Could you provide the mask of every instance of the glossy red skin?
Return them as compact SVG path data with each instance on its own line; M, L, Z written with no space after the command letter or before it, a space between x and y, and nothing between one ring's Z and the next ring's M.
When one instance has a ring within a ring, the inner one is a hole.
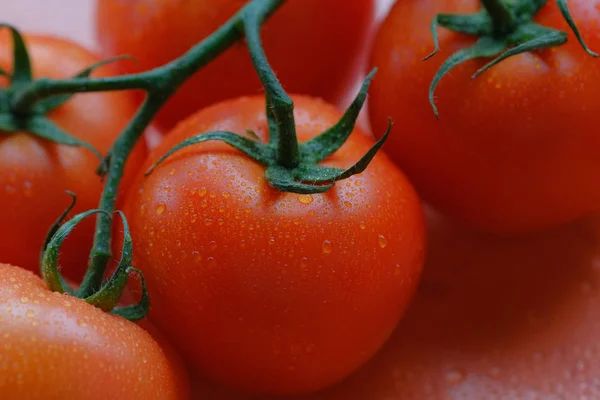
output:
M346 92L355 77L358 61L374 20L375 2L371 0L289 0L262 29L266 54L287 91L319 96L331 101L339 100ZM217 29L247 2L239 0L102 0L97 3L96 30L101 50L106 57L124 54L134 55L137 61L126 64L128 72L147 70L164 64L179 56ZM202 108L219 101L244 95L255 95L263 90L253 68L246 46L240 42L203 69L173 97L159 115L157 121L161 129L168 130L182 119Z
M362 368L339 385L312 395L283 399L288 400L363 400L367 399L424 400L453 400L600 399L600 351L598 314L600 310L600 219L586 221L538 235L523 235L517 238L504 238L476 233L438 215L430 215L428 227L428 244L427 261L418 291L406 315L381 351ZM201 400L262 400L262 397L240 394L195 378L192 391Z
M125 210L130 222L134 245L135 265L145 273L152 302L150 318L176 345L193 370L230 386L248 391L273 394L293 394L315 391L341 380L370 358L388 338L410 302L421 272L425 243L422 209L413 188L398 169L383 154L377 155L364 173L339 183L328 193L308 196L280 192L271 188L264 179L264 168L223 143L208 142L183 149L171 157L147 177L140 175L127 197ZM263 97L233 99L208 108L181 123L149 157L146 167L177 143L197 133L218 129L231 130L242 134L250 128L264 140L267 133ZM322 101L306 97L294 97L298 137L303 142L334 124L341 115L340 111ZM326 164L349 168L374 142L357 129L348 141Z
M99 164L99 159L86 149L54 144L22 132L16 134L0 135L0 226L6 228L0 236L0 262L10 263L34 271L39 271L39 255L45 237L50 227L72 201L65 191L69 190L77 194L77 204L72 214L98 207L103 184L95 171ZM50 119L72 135L90 143L104 155L137 109L131 93L113 92L77 95L49 115ZM30 52L35 77L68 78L98 61L97 57L75 43L49 36L27 35L25 39ZM90 218L80 225L67 239L63 248L60 261L64 274L77 282L86 267L94 230L94 219ZM121 187L127 187L146 154L146 147L142 139L131 155ZM12 69L12 47L9 35L0 35L0 68ZM92 75L98 77L114 75L114 69L105 66Z
M1 323L0 348L0 399L35 399L56 400L60 399L169 400L189 400L189 382L181 361L175 353L163 341L164 351L148 332L135 324L116 316L108 314L82 300L67 295L49 291L42 280L30 271L0 263L0 319Z
M451 53L473 44L475 39L439 28L441 52L426 62L419 61L433 49L429 24L436 13L469 13L477 10L480 2L476 0L421 0L417 1L398 1L377 34L371 56L371 65L381 67L370 91L370 116L375 133L381 133L387 116L391 116L399 128L385 149L398 165L406 172L425 200L455 218L484 230L507 233L538 230L579 218L600 210L600 159L597 154L600 142L596 127L600 108L600 61L587 55L574 37L554 2L548 1L536 18L537 23L569 32L569 43L557 48L519 55L504 61L476 79L470 76L489 60L470 61L455 69L441 81L435 96L441 119L436 120L428 103L428 88L436 71ZM588 45L600 52L600 0L571 0L569 7Z

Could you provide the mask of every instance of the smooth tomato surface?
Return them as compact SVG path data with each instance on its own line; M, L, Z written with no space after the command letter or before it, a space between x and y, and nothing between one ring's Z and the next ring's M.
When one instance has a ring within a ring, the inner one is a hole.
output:
M330 101L337 101L353 82L358 60L374 19L375 4L374 0L289 0L265 26L262 31L266 53L286 91L320 96ZM218 28L247 2L238 0L129 0L102 0L97 3L97 37L104 55L109 56L128 54L135 56L137 63L128 63L128 72L147 70L164 64L179 56ZM215 102L244 95L255 95L263 90L254 70L245 44L239 43L197 74L167 104L157 118L161 129L169 129L182 119L196 111Z
M134 243L135 265L145 272L152 301L151 319L167 335L197 372L232 386L251 391L286 394L314 391L341 380L372 356L390 335L409 303L419 279L424 257L425 231L420 203L412 187L398 169L383 154L377 155L364 173L341 182L326 194L310 195L283 193L270 187L264 178L264 168L224 143L208 142L184 149L169 158L148 177L139 175L127 198L125 208L131 227ZM262 140L266 140L267 131L263 96L231 100L208 108L181 123L149 157L146 167L179 142L200 132L224 129L243 134L246 129L252 129ZM333 125L341 115L337 109L322 101L306 97L294 97L299 140L305 141ZM357 129L346 144L326 162L331 166L350 167L374 142Z
M183 400L189 398L189 383L180 360L173 352L164 352L150 334L135 324L119 317L108 314L82 300L70 296L49 291L42 280L30 271L0 263L0 399L63 399L168 400Z
M354 400L377 399L414 400L457 400L600 399L600 325L597 317L600 310L600 220L587 221L540 235L509 239L483 235L462 228L453 222L435 215L429 220L427 261L418 291L406 315L388 342L371 361L341 384L315 395L281 398L287 400ZM234 393L195 378L195 393L205 400L258 400L262 398Z
M474 38L439 28L441 52L426 62L420 60L434 49L429 25L436 13L467 13L477 11L481 3L476 0L397 1L376 37L371 60L372 65L381 68L370 93L371 122L375 132L382 132L386 116L391 116L399 128L385 149L406 173L426 200L452 216L486 230L505 232L536 230L582 217L600 209L600 159L597 155L600 141L596 126L600 108L600 61L587 55L574 37L554 2L548 2L536 18L537 23L569 32L569 43L556 48L528 53L507 59L475 79L470 76L490 59L470 61L454 69L441 81L435 96L441 117L437 121L428 102L428 88L436 71L450 54L473 44ZM568 5L588 46L600 51L600 0L571 0Z
M5 135L0 132L0 226L6 228L0 236L0 262L9 263L34 271L39 271L39 255L46 235L50 227L71 201L64 191L70 190L78 196L74 213L97 208L103 183L95 172L99 164L99 159L86 149L54 144L24 132ZM94 93L77 95L49 115L50 119L68 133L91 144L104 155L135 112L135 102L130 93ZM98 58L74 43L52 37L30 35L25 37L29 50L35 77L66 78L74 75L98 61ZM86 267L94 229L94 220L90 218L80 225L67 239L61 255L61 263L67 276L76 280ZM121 187L127 187L131 182L130 178L145 157L146 151L145 144L141 140L136 149L131 155ZM8 34L0 36L0 67L8 71L12 68L12 42ZM114 69L103 67L91 76L109 76Z

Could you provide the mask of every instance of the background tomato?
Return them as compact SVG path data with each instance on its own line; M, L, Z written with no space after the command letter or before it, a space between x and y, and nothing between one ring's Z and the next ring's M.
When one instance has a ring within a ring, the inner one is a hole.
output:
M331 101L339 99L352 84L357 70L357 62L374 18L375 0L289 0L264 28L263 35L266 52L285 89L291 92L322 96ZM97 3L97 28L99 45L105 56L130 54L136 57L137 63L129 63L127 71L139 71L159 66L177 57L214 31L247 2L238 0L197 1L169 0L165 1L147 0L124 1L120 0L102 0ZM229 50L199 73L172 98L157 118L161 129L169 129L183 118L212 103L241 95L252 95L261 91L262 87L255 73L246 47L240 44Z
M283 193L271 188L264 178L264 168L223 143L209 142L184 149L169 158L148 177L140 175L128 196L125 207L134 240L135 264L145 273L152 302L151 319L178 347L192 365L211 378L251 391L278 393L293 393L314 391L340 380L372 356L390 335L407 306L417 284L423 263L425 235L420 203L409 183L384 155L377 155L364 174L340 182L326 194L310 195ZM150 156L146 167L183 139L204 131L224 129L244 134L244 129L251 129L265 141L267 132L263 97L252 97L227 101L201 111L179 125ZM322 101L306 97L294 97L299 140L305 141L333 125L341 115L340 111ZM327 161L328 165L346 168L359 159L374 142L356 129L348 142Z
M95 172L99 164L99 159L86 149L54 144L23 132L15 134L0 134L0 226L5 228L0 235L0 262L11 263L35 271L39 271L39 256L45 236L50 227L71 201L64 191L69 190L77 194L77 204L73 212L80 212L97 207L103 183ZM83 94L77 95L49 115L50 119L73 136L90 143L103 154L107 152L118 135L135 112L135 105L130 93L114 92ZM47 36L30 35L25 37L32 61L34 76L39 77L61 78L70 77L98 61L96 57L81 47L69 41ZM60 260L66 275L76 280L86 267L94 229L94 219L87 219L66 240ZM5 31L0 36L0 68L12 70L12 40ZM141 140L136 150L132 153L121 188L130 184L130 176L142 161L146 153L145 144ZM109 67L101 67L93 76L108 76L115 71Z
M98 399L133 400L137 399L182 400L189 398L189 383L179 358L163 342L164 352L147 332L133 323L106 313L80 299L49 291L42 280L29 271L5 264L0 264L0 319L1 323L0 348L0 399Z
M600 108L600 61L587 55L574 37L554 2L548 2L536 18L537 23L569 32L569 42L564 46L515 56L500 63L476 79L470 76L488 60L467 61L442 79L435 96L441 117L437 121L428 102L428 88L436 71L449 55L474 43L474 38L439 29L441 51L427 62L419 61L434 48L429 25L436 13L467 13L477 11L481 3L476 0L397 1L376 37L370 63L381 68L370 93L370 113L374 132L382 132L386 117L391 116L399 128L390 137L386 150L406 173L426 200L453 216L483 229L499 232L509 232L539 229L581 217L600 209L600 162L596 149L600 148L600 137L597 133L596 123ZM600 33L597 22L600 18L600 0L570 0L569 7L588 45L593 49L600 50Z

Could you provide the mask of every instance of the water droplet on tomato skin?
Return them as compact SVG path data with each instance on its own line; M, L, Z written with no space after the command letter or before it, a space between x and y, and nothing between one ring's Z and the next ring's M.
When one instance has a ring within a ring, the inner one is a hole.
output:
M329 240L325 240L322 245L322 252L325 254L329 254L332 252L333 248L332 249L332 244Z
M312 203L314 199L312 195L308 194L301 194L297 196L298 200L301 204L308 205Z
M387 247L387 240L384 235L379 235L378 237L378 241L379 245L382 249Z
M166 209L166 205L162 203L160 204L158 204L155 209L156 213L159 215L163 214Z

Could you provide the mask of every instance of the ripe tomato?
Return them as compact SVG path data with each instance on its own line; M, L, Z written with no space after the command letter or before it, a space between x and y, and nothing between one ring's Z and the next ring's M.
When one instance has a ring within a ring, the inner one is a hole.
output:
M291 92L322 96L328 100L333 101L344 95L357 69L357 60L373 21L375 5L373 0L289 0L264 27L263 36L266 52L285 89ZM105 56L128 54L134 55L138 63L129 63L127 72L141 71L160 66L179 56L214 31L247 2L238 0L187 1L179 0L104 0L97 2L97 39ZM240 44L227 52L201 71L170 100L157 118L161 129L170 129L179 121L197 110L215 102L243 95L254 95L262 90L245 45Z
M265 168L221 142L208 142L183 149L169 158L148 176L139 175L124 204L134 242L135 265L145 273L152 302L150 318L178 347L193 367L211 378L245 390L281 394L293 394L313 391L341 380L374 354L389 336L409 303L420 276L424 256L425 234L420 203L411 185L383 154L377 155L364 173L341 182L325 194L303 195L280 192L270 187L264 177ZM267 133L264 97L250 97L227 101L205 109L181 123L149 157L146 167L181 141L200 132L223 129L240 133L249 128L265 141ZM342 115L337 109L322 101L306 97L294 97L299 140L305 141L333 125ZM327 165L346 168L361 157L373 143L371 138L356 130L346 144L327 161Z
M89 150L55 144L31 135L26 132L12 134L0 134L0 226L7 227L0 236L0 262L10 263L35 271L39 271L39 256L45 236L52 224L72 200L64 192L68 189L77 195L77 204L72 213L77 213L97 207L102 189L102 182L95 172L100 162ZM104 155L135 112L135 103L129 93L94 93L77 95L47 116L67 132L91 144ZM73 76L99 59L76 44L52 37L30 35L25 37L29 50L35 77L65 78ZM77 279L86 266L94 229L94 219L89 219L80 225L66 240L61 261L66 276ZM0 34L0 68L12 70L12 42L9 35ZM129 185L129 178L146 155L145 144L141 140L129 161L122 187ZM109 76L111 68L103 67L91 76Z
M597 316L600 311L600 249L597 239L600 234L600 220L588 221L539 235L508 239L474 233L436 215L431 215L429 220L427 261L419 288L407 314L383 349L367 364L343 383L322 392L294 400L354 400L377 399L413 400L548 399L598 399L600 391L600 346L598 342L600 327ZM192 387L203 400L255 400L253 396L244 396L196 379Z
M585 53L568 27L554 2L547 2L535 19L537 23L569 32L569 43L556 48L522 54L503 61L475 79L470 76L491 59L481 59L464 63L442 79L435 95L441 118L437 121L428 102L428 90L435 73L450 54L472 45L476 39L440 28L440 52L426 62L421 61L433 48L430 24L436 13L470 13L479 9L480 0L423 0L397 2L376 36L371 63L381 68L370 95L371 120L375 132L381 131L385 117L390 116L402 129L390 137L386 150L407 174L425 200L451 215L485 230L503 233L536 230L582 217L600 209L600 161L596 149L600 147L600 136L596 134L596 123L600 108L600 63ZM600 50L600 0L570 0L568 5L588 46Z
M163 351L151 335L135 324L119 317L108 314L82 300L48 290L42 280L29 271L5 264L0 264L0 319L1 323L0 348L0 399L114 399L133 400L137 399L180 400L189 398L189 385L181 362L173 352Z

